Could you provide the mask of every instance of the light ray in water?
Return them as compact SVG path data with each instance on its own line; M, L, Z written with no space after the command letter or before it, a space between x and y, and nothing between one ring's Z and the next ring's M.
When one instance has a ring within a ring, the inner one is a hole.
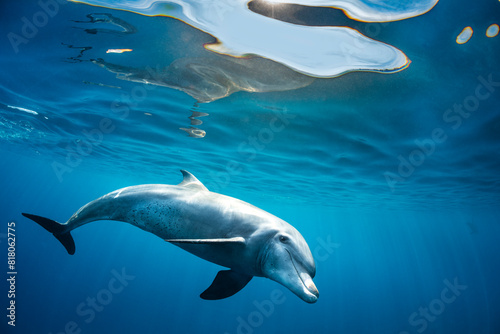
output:
M257 14L248 9L247 1L243 0L190 0L155 1L149 0L123 2L115 0L88 0L86 1L73 1L91 5L130 11L149 16L166 16L178 19L217 38L217 42L205 45L208 50L236 57L246 57L250 55L256 55L270 59L283 64L298 72L315 77L333 77L353 71L396 72L409 66L409 60L403 52L392 46L369 38L355 30L347 27L330 27L294 25ZM395 6L398 1L358 1L349 6L351 12L361 18L381 21L396 20L419 15L431 9L437 1L431 0L421 2L411 1ZM312 5L328 5L340 7L340 1L319 1L313 1ZM356 12L351 7L359 8Z

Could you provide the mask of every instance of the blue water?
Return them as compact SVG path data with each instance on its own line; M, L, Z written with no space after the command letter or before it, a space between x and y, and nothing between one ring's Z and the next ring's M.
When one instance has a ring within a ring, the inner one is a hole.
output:
M15 333L430 333L500 333L500 247L498 241L500 234L500 37L486 38L485 29L493 23L500 24L500 2L489 0L475 2L442 0L429 12L416 18L384 24L354 22L333 9L295 8L294 16L276 12L280 19L312 25L347 25L403 51L413 63L399 73L350 73L337 78L315 80L305 87L287 91L259 93L239 92L204 104L180 90L117 79L116 74L94 64L98 58L126 69L149 66L162 68L182 58L225 59L202 48L214 38L179 21L71 3L61 4L55 14L14 48L8 33L23 35L24 18L30 21L43 9L37 1L1 2L0 76L1 209L0 248L4 264L2 278L2 333ZM204 301L197 296L208 287L221 267L199 259L131 225L115 222L97 222L73 231L77 252L70 257L50 233L20 215L24 211L64 222L81 206L102 195L125 186L150 183L178 184L181 180L180 168L190 171L211 190L247 201L289 222L302 233L315 257L320 298L316 304L306 304L277 282L255 277L241 292L221 301ZM16 327L7 325L7 223L16 222ZM127 34L116 24L89 21L88 14L105 13L136 28ZM454 39L468 25L475 31L469 43L458 45ZM206 87L190 77L174 78L186 88ZM203 138L190 137L182 128L202 129ZM209 114L198 118L203 124L191 124L192 112ZM111 49L134 49L120 54L105 54ZM93 298L102 301L95 310L90 305Z

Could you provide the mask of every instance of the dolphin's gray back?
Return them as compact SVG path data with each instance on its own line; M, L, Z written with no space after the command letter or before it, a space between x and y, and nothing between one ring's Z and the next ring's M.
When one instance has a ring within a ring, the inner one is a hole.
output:
M126 222L152 233L164 239L210 238L233 237L230 234L233 217L228 217L227 212L231 203L226 196L206 191L194 191L187 187L156 184L127 187L114 191L85 205L72 216L66 223L66 232L88 223L99 220L112 220Z

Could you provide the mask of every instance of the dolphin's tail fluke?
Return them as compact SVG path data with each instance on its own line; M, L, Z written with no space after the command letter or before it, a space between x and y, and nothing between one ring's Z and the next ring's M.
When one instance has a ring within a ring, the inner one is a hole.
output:
M73 255L75 252L75 244L73 238L69 232L64 232L65 226L55 221L40 216L24 213L22 215L34 221L51 233L58 239L65 248L70 255Z

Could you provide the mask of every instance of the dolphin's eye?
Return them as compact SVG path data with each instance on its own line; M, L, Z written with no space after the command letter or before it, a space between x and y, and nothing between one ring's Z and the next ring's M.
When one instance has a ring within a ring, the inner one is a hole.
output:
M281 235L279 238L280 242L285 243L289 240L288 239L286 236Z

